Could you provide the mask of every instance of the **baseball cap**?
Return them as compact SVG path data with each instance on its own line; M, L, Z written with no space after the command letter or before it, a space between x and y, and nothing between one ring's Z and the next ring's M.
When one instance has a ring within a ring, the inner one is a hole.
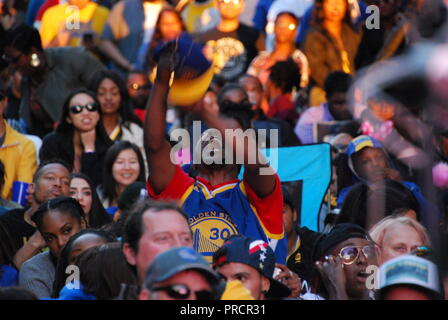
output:
M195 41L186 33L182 33L178 38L156 47L154 53L154 61L158 61L159 57L165 49L174 44L176 49L177 55L176 64L174 68L174 79L169 92L168 98L171 103L178 106L188 106L193 104L200 100L206 92L210 85L214 74L213 64L208 60L203 53L204 45ZM185 78L180 76L186 73L194 73L196 76Z
M355 153L356 153L367 147L382 148L383 148L380 142L374 138L370 136L365 135L361 135L353 139L349 144L346 151L347 156L349 157Z
M370 240L368 235L366 231L360 226L355 224L349 223L342 223L340 224L336 224L333 229L322 237L320 239L316 246L316 249L314 255L314 261L317 261L334 248L340 243L351 238L359 238L366 239Z
M385 152L383 148L383 147L379 141L372 137L367 135L362 135L353 139L348 145L346 150L346 154L348 158L348 165L351 171L359 178L354 166L353 161L352 155L353 155L358 152L365 148L369 147L376 148L380 148Z
M150 288L157 283L162 282L183 271L190 270L196 270L206 276L212 286L213 286L219 283L219 277L206 260L199 253L188 247L177 247L169 250L156 256L156 257L149 267L146 274L145 281L145 287Z
M275 256L274 252L267 242L261 240L257 240L240 235L232 236L213 254L213 267L215 268L230 262L235 262L245 264L252 267L258 271L264 276L270 280L270 288L266 296L269 298L279 298L288 297L291 293L290 289L286 286L273 278L275 266Z
M441 292L438 272L437 267L434 263L426 259L413 255L403 255L388 261L381 266L379 270L380 296L386 288L398 285L410 285L418 287L428 291L436 297L440 297Z

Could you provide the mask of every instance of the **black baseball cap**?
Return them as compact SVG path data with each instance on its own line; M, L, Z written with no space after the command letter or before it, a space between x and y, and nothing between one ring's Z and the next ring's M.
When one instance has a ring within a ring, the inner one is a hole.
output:
M336 225L330 232L322 237L317 244L315 253L314 260L317 261L334 248L340 243L348 239L353 238L361 238L366 239L372 241L370 237L367 232L361 226L351 223L341 223Z

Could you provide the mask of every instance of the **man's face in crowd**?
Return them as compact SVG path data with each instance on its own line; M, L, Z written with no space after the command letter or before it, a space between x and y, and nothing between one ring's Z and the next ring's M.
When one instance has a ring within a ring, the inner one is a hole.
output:
M4 49L5 55L8 61L14 70L18 71L22 75L29 76L33 75L38 68L33 68L30 63L32 54L38 52L33 46L30 53L26 54L22 52L15 48L9 46Z
M147 79L144 74L134 73L128 76L127 83L128 92L136 107L140 108L144 108L148 99L150 92L150 85Z
M162 282L155 284L151 290L145 289L140 293L140 300L201 300L201 295L197 296L197 292L206 293L211 296L212 294L212 287L203 274L194 270L187 270L177 274ZM186 298L182 298L172 293L170 294L171 288L187 297ZM167 289L157 290L157 288L161 288L164 287Z
M214 134L213 132L207 130L201 135L201 139L196 143L195 152L198 159L201 159L201 163L197 165L198 172L223 171L221 170L235 171L237 176L239 172L235 169L239 166L236 163L236 153L233 154L234 158L229 160L226 160L225 146L221 135ZM222 103L226 101L231 103L238 104L248 102L247 97L242 89L229 89L221 97L221 101L218 103ZM242 129L238 123L238 127L233 129ZM216 163L219 158L221 159L221 163Z
M70 173L67 168L60 164L56 163L52 163L45 166L40 170L40 174L38 178L34 183L30 185L30 192L34 194L34 198L37 203L40 204L49 199L61 196L69 196L70 184Z
M183 246L192 247L193 243L192 234L189 226L185 218L178 212L174 210L167 210L156 212L149 210L143 214L143 225L144 231L138 245L137 253L125 243L124 248L124 253L129 264L136 266L139 282L143 283L146 271L151 262L154 260L155 256L172 248Z
M386 156L384 152L381 148L367 147L352 156L354 168L357 173L361 178L365 179L370 182L376 182L384 180L386 178L386 174L385 170L388 168L388 164Z
M383 240L381 244L381 259L380 263L382 264L389 260L404 254L409 254L418 247L424 245L423 241L417 231L412 227L407 225L397 224L390 227L386 231Z
M336 120L340 121L347 120L351 120L353 119L352 115L348 109L348 107L346 101L346 93L344 92L335 92L329 97L328 98L328 104L330 113L332 114L335 119Z
M246 92L249 98L249 102L252 104L252 108L254 111L260 109L261 106L261 102L263 94L263 90L258 80L254 78L245 76L247 77L244 77L240 78L239 83L244 89Z
M218 9L222 18L227 20L238 19L238 18L244 10L245 6L245 1L243 0L216 0L217 4L216 6Z
M359 252L357 259L352 263L348 265L343 264L343 268L346 279L346 291L349 297L353 299L360 299L364 297L367 291L366 282L369 275L365 272L367 267L370 265L377 265L377 259L376 255L368 257L367 258L363 252ZM358 238L350 238L337 245L332 251L332 255L336 256L340 254L341 249L352 246L356 246L360 251L363 246L374 245L366 239Z
M241 281L244 286L248 289L255 300L264 300L265 298L264 292L268 291L270 287L270 283L268 278L264 277L259 271L252 267L248 265L242 263L234 262L229 262L217 268L216 271L225 278L227 282L235 280Z

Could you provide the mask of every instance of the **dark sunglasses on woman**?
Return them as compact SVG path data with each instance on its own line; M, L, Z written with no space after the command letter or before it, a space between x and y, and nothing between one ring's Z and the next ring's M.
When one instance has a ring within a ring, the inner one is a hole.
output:
M175 285L171 285L165 286L152 288L151 291L165 291L171 298L179 300L184 300L188 299L188 298L193 291L185 285L181 284L173 284ZM210 291L205 290L202 290L198 291L194 291L197 300L213 300L214 297L212 292Z
M88 103L90 104L82 105L76 105L70 106L70 109L71 113L76 114L78 114L82 112L84 108L88 111L90 112L94 112L98 110L98 107L96 103Z

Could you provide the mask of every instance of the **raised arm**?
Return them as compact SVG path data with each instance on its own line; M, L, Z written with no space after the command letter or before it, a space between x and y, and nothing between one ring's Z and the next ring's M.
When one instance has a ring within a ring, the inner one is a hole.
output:
M227 141L225 133L227 129L238 129L241 127L235 119L228 118L221 115L217 115L207 112L202 108L200 108L201 117L207 124L211 128L215 128L219 130L227 146L231 147L237 158L244 159L244 165L245 169L244 174L244 179L254 191L258 197L262 198L267 196L274 191L276 184L276 177L275 172L269 165L263 155L258 152L256 140L252 137L245 138L243 135L233 135L231 141Z
M165 129L166 125L166 115L170 76L171 75L170 64L170 53L162 54L159 60L157 75L156 80L149 99L146 109L146 113L144 125L144 145L148 164L149 174L149 180L155 193L160 193L165 189L174 177L176 169L176 165L171 162L170 157L171 146L166 139Z

